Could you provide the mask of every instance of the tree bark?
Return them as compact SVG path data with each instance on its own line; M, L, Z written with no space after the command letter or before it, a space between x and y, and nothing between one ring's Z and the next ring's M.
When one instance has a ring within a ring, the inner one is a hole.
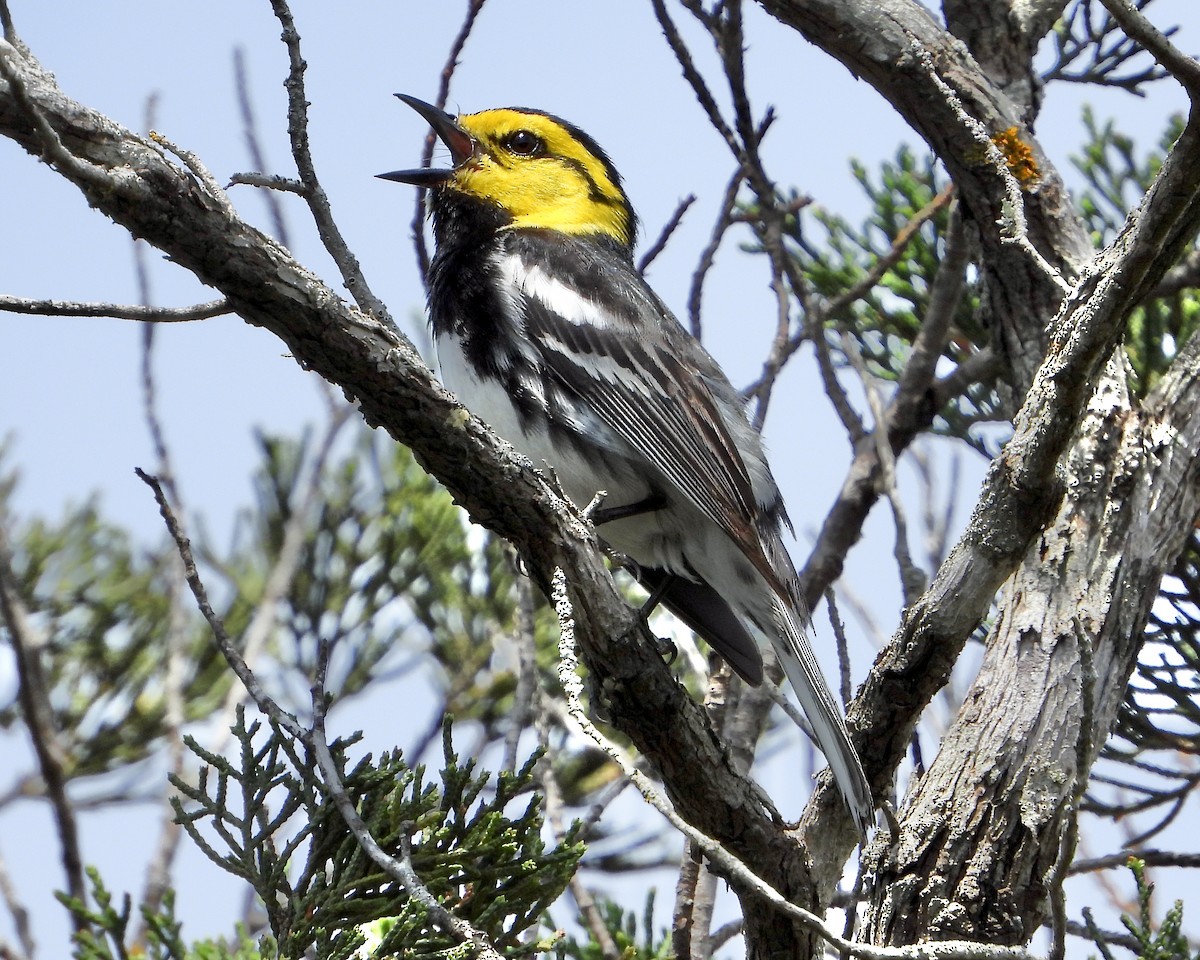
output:
M1003 589L1004 600L990 633L983 665L932 765L906 798L899 838L892 844L876 844L867 860L875 881L863 933L875 943L897 945L929 939L974 939L1009 945L1025 944L1044 921L1072 851L1074 810L1100 746L1108 736L1141 647L1143 626L1163 575L1183 547L1200 504L1196 482L1200 428L1200 337L1193 338L1164 382L1137 412L1130 406L1122 355L1114 355L1064 466L1065 493L1053 522L1039 535Z
M1068 195L1028 129L1036 110L1036 86L1028 56L1062 4L946 3L951 27L980 57L976 60L918 4L902 0L759 0L763 7L876 87L947 165L967 215L975 220L983 254L984 308L1017 398L1024 398L1012 441L993 465L970 524L924 597L908 613L892 644L881 654L851 711L852 722L862 731L867 770L895 769L923 706L939 686L1003 581L1013 572L981 674L938 758L902 808L901 836L875 847L867 861L876 882L864 926L875 942L897 945L950 936L1014 944L1025 942L1044 917L1063 843L1070 843L1074 801L1120 702L1162 574L1180 548L1197 510L1193 489L1198 448L1194 397L1174 413L1163 405L1167 396L1191 395L1197 373L1195 343L1176 360L1170 381L1144 409L1130 411L1120 364L1111 356L1127 313L1150 291L1149 277L1171 264L1199 227L1200 145L1195 116L1177 146L1170 176L1156 185L1115 244L1094 260ZM1022 187L1031 243L1075 289L1064 301L1057 280L993 228L1005 204L996 169L978 162L978 148L963 111L994 137L1014 127L1038 174ZM824 818L812 806L800 828L810 838L820 835ZM952 90L963 110L948 99L937 78ZM1076 428L1094 395L1086 425ZM818 885L833 880L817 871Z

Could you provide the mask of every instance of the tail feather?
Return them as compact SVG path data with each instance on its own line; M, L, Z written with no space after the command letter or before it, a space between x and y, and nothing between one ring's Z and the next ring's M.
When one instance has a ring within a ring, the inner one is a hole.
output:
M793 616L777 600L775 614L778 631L772 632L772 639L783 668L805 714L813 728L817 743L828 762L840 791L860 833L865 836L874 819L874 807L872 793L856 751L850 740L841 712L824 680L807 638Z

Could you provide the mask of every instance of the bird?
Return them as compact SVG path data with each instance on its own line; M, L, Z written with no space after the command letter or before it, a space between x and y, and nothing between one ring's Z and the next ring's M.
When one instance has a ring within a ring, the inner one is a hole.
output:
M456 115L406 94L395 95L424 118L450 153L450 166L391 171L379 177L427 189L436 248L427 272L429 317L443 382L473 412L535 464L547 463L574 504L590 504L599 491L607 495L590 516L605 544L631 560L635 576L649 592L713 648L746 683L759 686L765 678L759 636L770 643L806 715L860 836L873 821L873 795L839 709L821 673L808 637L808 611L782 533L792 528L759 435L748 418L745 401L704 347L681 325L636 269L632 256L638 221L613 162L589 134L553 114L518 106Z

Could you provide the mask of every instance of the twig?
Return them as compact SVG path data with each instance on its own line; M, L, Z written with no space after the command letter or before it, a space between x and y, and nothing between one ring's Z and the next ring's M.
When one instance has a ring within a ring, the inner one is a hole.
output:
M1170 72L1186 89L1194 107L1200 99L1200 62L1182 52L1138 10L1124 0L1100 0L1127 35L1152 54L1156 61Z
M681 223L683 216L696 199L695 194L688 194L677 205L671 217L667 220L655 241L643 254L637 265L638 274L643 274L653 261L665 248L671 236Z
M962 297L969 258L969 248L958 204L954 203L951 208L943 255L931 283L925 314L899 381L897 396L892 402L893 407L905 402L916 401L916 396L926 394L935 376L938 363L944 352ZM952 189L948 186L938 197L944 197Z
M282 28L282 39L288 52L290 68L285 84L288 97L288 132L299 178L308 190L304 195L323 244L339 269L345 286L358 306L378 320L390 325L393 321L385 305L372 292L357 260L334 221L329 200L317 177L309 143L306 95L304 81L306 66L300 51L300 39L287 0L271 0L271 6Z
M33 960L37 952L28 910L21 901L4 859L0 855L0 893L12 919L13 927L21 946L23 957L14 953L13 960Z
M453 41L440 75L439 87L434 105L444 110L449 97L449 88L461 54L486 0L467 0L467 8L463 23ZM417 189L414 207L414 215L411 227L415 254L422 285L427 286L430 261L424 230L424 223L426 212L426 191ZM421 167L428 166L431 162L434 149L439 139L431 130L426 137L421 156Z
M13 566L13 555L5 524L0 521L0 618L6 627L15 662L18 681L18 698L53 812L61 848L60 854L69 895L83 902L87 896L76 815L67 793L69 760L57 729L49 690L41 659L46 640L38 634L19 591L19 584ZM83 920L72 912L72 924L77 932L83 928Z
M267 165L258 134L258 127L251 100L244 48L238 45L233 52L236 96L240 115L242 119L243 135L250 158L255 170L262 174L266 173ZM284 247L291 248L287 225L279 199L272 190L263 195L272 222L275 237Z
M201 613L211 629L220 651L261 712L272 720L278 727L302 742L307 733L294 715L284 710L265 691L228 634L223 622L212 607L197 568L191 546L166 498L160 480L135 467L135 474L151 488L161 514L183 562L185 578Z
M547 823L557 844L564 834L562 792L554 769L549 737L551 728L547 711L540 706L541 694L534 693L539 702L534 722L542 749L544 753L537 767L538 777L543 789ZM616 944L591 893L576 872L568 883L568 889L587 928L605 960L620 960L621 951Z
M232 309L228 301L223 299L186 307L167 308L125 304L67 301L48 299L32 299L0 294L0 310L32 315L47 316L105 317L143 322L182 322L207 319L231 313Z
M910 218L898 231L889 250L875 262L859 281L829 301L822 308L823 316L834 320L844 309L866 296L905 255L910 244L923 226L951 202L954 196L954 186L951 182Z
M687 47L667 11L663 0L651 0L653 9L665 37L699 103L714 128L723 138L742 168L745 169L746 159L742 146L724 119L714 97L700 72L695 66Z
M701 304L704 282L714 262L716 254L725 235L733 221L733 214L737 196L743 180L742 168L738 166L728 183L708 242L702 251L692 275L687 303L690 332L697 340L702 338Z
M913 562L908 542L908 527L905 509L898 493L895 457L888 434L889 415L881 397L878 385L867 369L857 342L843 330L842 335L843 350L858 375L872 412L874 425L870 435L877 453L879 468L878 488L891 507L895 531L893 552L898 566L903 593L903 600L906 607L916 602L926 588L926 576Z
M1071 864L1068 872L1072 875L1094 872L1127 866L1130 856L1135 856L1139 859L1145 861L1148 866L1163 867L1200 868L1200 853L1184 853L1172 850L1140 850L1125 850L1099 857L1083 860L1078 860Z
M109 173L91 162L78 158L67 149L42 112L29 98L22 78L11 66L8 58L15 47L7 39L0 42L0 76L9 84L13 97L21 111L26 115L32 124L43 150L43 159L59 168L69 179L76 180L92 188L109 189ZM6 37L11 31L11 20L6 26Z
M148 135L149 139L180 159L199 181L224 214L231 219L239 219L236 210L225 190L197 154L178 145L161 133L151 130Z
M857 446L868 434L862 419L854 408L845 389L838 378L825 334L825 314L811 309L805 312L804 335L813 345L815 357L824 392L846 432L852 446ZM794 341L795 347L799 346L802 341L798 336Z
M298 180L281 175L252 172L242 172L231 175L228 185L245 185L263 188L269 191L289 192L304 197L308 197L310 190L307 185Z
M835 639L839 669L839 693L843 708L850 702L853 692L853 687L845 625L839 613L836 593L832 584L824 592L828 616Z
M1068 933L1095 943L1105 960L1115 960L1107 949L1108 945L1119 946L1133 953L1136 958L1142 956L1143 945L1138 939L1127 933L1102 930L1095 924L1090 907L1083 907L1082 912L1086 922L1068 921L1066 927Z

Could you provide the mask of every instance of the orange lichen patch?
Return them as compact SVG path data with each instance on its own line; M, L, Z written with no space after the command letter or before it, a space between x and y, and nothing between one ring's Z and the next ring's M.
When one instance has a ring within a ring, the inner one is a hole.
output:
M1031 186L1040 179L1040 172L1033 154L1032 148L1020 138L1018 128L1013 126L989 138L1004 157L1009 170L1023 188Z

